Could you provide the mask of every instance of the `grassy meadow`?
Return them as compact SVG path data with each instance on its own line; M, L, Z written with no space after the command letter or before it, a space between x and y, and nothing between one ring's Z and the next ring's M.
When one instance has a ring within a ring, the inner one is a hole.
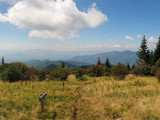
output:
M119 120L160 120L160 84L156 78L152 77L137 77L132 75L128 75L124 80L116 80L111 77L87 77L88 80L84 82L75 80L74 75L70 75L68 79L63 86L63 82L59 81L29 82L18 82L12 83L4 82L0 81L0 120L39 120L37 119L48 120L110 120L114 119ZM38 99L41 93L45 93L43 92L47 92L47 97L44 102L45 106L45 112L41 114L41 105Z

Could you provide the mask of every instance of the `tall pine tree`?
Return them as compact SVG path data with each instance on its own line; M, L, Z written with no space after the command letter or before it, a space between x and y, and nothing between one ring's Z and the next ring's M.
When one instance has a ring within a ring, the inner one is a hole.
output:
M160 60L160 35L159 38L157 39L159 39L154 52L153 59L153 63L155 64L158 60L159 58Z
M131 69L129 63L127 63L127 67L130 72Z
M1 62L3 66L5 64L4 59L4 57L2 57L2 61Z
M111 65L109 60L107 56L107 58L105 64L105 65L107 68L111 68Z
M97 65L101 65L100 57L98 57Z
M138 58L139 58L136 63L139 65L146 65L150 64L150 52L147 45L147 41L145 36L144 36L141 43L139 50L137 53Z

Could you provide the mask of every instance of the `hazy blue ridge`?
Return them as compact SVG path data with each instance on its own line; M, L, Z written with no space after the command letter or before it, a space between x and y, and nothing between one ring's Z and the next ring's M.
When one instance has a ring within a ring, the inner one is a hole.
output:
M118 51L114 51L110 52L100 53L93 55L92 55L76 56L70 59L71 61L84 62L91 64L96 64L97 62L98 57L100 57L101 62L104 63L105 63L107 56L109 59L111 64L115 65L116 64L119 62L125 64L130 63L128 64L133 65L135 62L137 58L136 52L131 51L127 50L125 51L120 52Z
M82 66L96 64L97 62L98 57L100 57L102 63L105 63L107 56L109 59L111 64L115 65L116 64L119 62L125 64L130 63L128 64L133 65L135 62L137 58L136 52L134 52L126 50L127 51L118 52L120 51L114 51L110 52L100 53L93 55L76 56L66 61L59 61L45 60L30 60L25 62L29 67L34 66L36 68L41 69L45 69L52 70L54 66L59 66L64 62L65 67L66 66L69 66L73 68L78 68L76 67Z

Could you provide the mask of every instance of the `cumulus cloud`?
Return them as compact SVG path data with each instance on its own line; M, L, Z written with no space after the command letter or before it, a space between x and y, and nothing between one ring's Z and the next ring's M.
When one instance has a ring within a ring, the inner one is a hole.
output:
M156 41L156 39L155 38L151 36L152 37L148 38L148 41L151 42L155 43Z
M134 38L130 36L125 36L125 39L132 40L134 40Z
M137 38L140 39L141 39L141 35L137 35Z
M79 37L80 36L76 33L80 30L89 27L94 28L98 26L104 22L108 20L107 16L105 15L100 11L96 8L96 3L92 3L94 4L89 8L88 8L87 12L81 11L78 10L74 1L72 0L21 0L11 7L6 14L0 14L0 21L3 22L8 22L15 25L19 28L23 29L26 28L30 30L29 35L29 37L39 37L45 39L61 40L75 38Z
M121 46L117 44L115 45L113 45L112 48L121 48Z
M0 50L5 50L14 48L14 45L12 44L0 44Z

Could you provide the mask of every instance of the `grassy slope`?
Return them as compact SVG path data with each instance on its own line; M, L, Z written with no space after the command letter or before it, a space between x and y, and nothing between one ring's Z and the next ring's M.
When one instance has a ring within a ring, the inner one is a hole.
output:
M48 82L28 82L6 83L0 82L0 120L34 120L41 119L72 120L110 120L115 119L122 118L126 120L143 120L141 119L149 120L160 119L160 85L157 80L153 77L137 77L130 75L125 80L121 81L114 80L114 79L109 77L91 78L86 82L80 82L75 80L74 76L70 76L68 82L65 82L65 87L62 86L62 82L56 82L52 81ZM47 99L45 100L46 112L42 114L40 108L40 103L38 100L39 94L43 92L47 92Z

